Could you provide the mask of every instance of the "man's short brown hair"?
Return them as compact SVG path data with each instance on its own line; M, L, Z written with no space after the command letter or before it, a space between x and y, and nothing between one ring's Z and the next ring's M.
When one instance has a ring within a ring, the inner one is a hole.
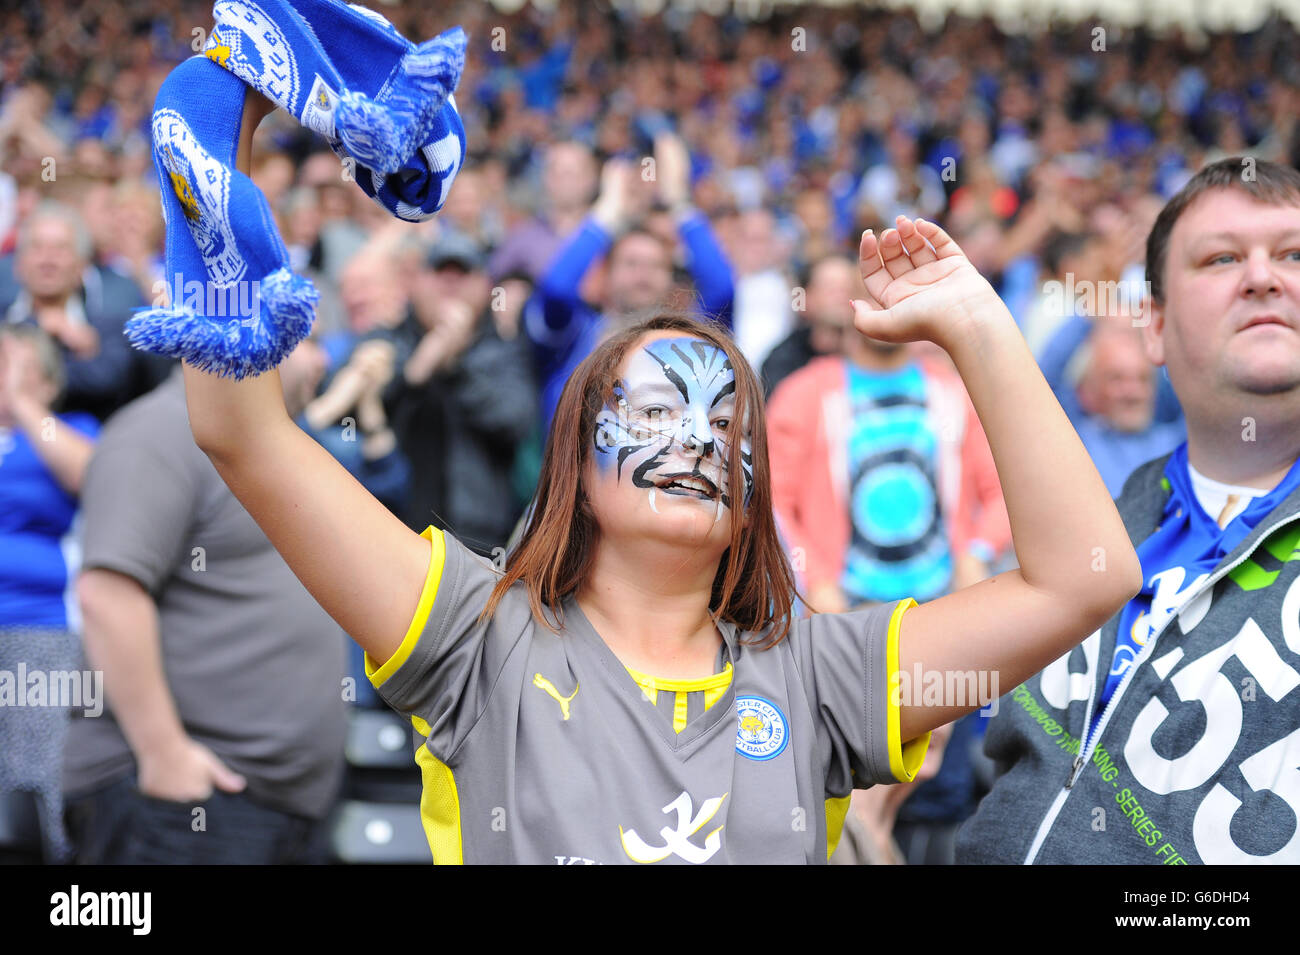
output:
M1206 166L1191 179L1161 210L1147 239L1146 258L1146 276L1151 298L1157 304L1164 304L1164 271L1170 235L1177 220L1198 197L1209 190L1221 188L1240 189L1259 202L1300 206L1300 172L1291 167L1252 157L1237 156L1223 159Z

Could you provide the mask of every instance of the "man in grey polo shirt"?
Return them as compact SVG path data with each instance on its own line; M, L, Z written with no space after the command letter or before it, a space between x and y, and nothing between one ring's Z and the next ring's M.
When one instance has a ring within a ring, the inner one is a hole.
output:
M74 719L65 752L64 781L69 825L81 863L259 863L324 861L323 820L334 803L343 766L343 632L308 594L193 441L187 415L183 377L178 366L169 380L110 419L88 471L83 492L84 558L78 589L85 619L85 645L90 666L103 670L108 706L101 717ZM319 374L310 345L301 347L280 367L288 411L296 416L313 393Z

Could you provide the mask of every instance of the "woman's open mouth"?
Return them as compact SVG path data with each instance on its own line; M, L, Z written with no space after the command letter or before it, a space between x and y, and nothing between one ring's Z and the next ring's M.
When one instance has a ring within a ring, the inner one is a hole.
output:
M717 488L711 481L698 474L687 473L667 476L656 485L657 489L669 494L689 496L704 500L713 500L717 495Z

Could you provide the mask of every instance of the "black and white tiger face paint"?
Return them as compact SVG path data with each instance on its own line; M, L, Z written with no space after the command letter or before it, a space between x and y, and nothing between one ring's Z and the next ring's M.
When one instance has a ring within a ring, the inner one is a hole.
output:
M613 468L617 480L629 479L634 486L648 490L650 506L658 514L657 495L683 496L715 507L715 523L731 505L732 486L728 478L728 442L734 439L736 420L734 371L725 351L706 341L679 337L658 339L628 355L625 377L615 385L614 408L605 408L597 417L594 438L597 465L604 473ZM745 506L752 495L752 459L748 437L740 438Z

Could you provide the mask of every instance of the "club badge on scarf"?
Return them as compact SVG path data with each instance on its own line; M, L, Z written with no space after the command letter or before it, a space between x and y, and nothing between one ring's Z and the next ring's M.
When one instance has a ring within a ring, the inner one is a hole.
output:
M248 177L234 168L247 83L325 138L337 154L354 162L356 184L394 216L416 222L440 210L465 154L465 135L451 95L463 67L465 35L457 28L415 47L378 13L328 0L218 0L213 11L217 22L204 53L180 64L166 79L156 99L152 121L153 153L160 180L166 235L168 306L139 311L127 322L127 337L137 348L182 359L203 370L240 378L274 368L310 330L318 295L310 281L293 273L266 199Z
M218 0L214 6L215 25L203 52L342 150L368 172L385 178L400 172L424 147L450 137L464 140L455 111L443 107L463 71L466 37L459 27L417 46L409 42L380 13L332 0Z

